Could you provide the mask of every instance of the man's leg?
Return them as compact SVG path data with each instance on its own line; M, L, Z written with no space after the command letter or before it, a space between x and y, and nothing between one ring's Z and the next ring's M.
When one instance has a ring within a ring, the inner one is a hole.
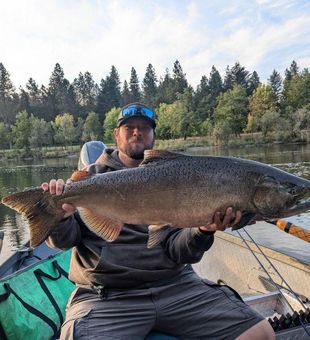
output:
M256 340L261 340L259 339L268 340L274 340L275 338L275 334L271 326L267 320L262 320L262 321L253 326L241 334L236 340L249 340L247 339Z
M188 340L193 339L214 339L218 340L223 339L255 339L274 339L274 333L272 329L264 318L240 300L234 292L227 287L223 287L202 279L195 274L187 278L183 278L172 285L152 289L153 293L153 299L156 305L158 311L158 315L155 326L157 330L171 334L179 338Z
M115 339L142 340L150 331L154 325L155 317L155 309L147 290L112 291L108 291L105 298L101 298L94 292L79 287L78 290L74 292L69 300L66 315L66 320L62 326L60 340L71 339L85 339L89 340L96 339Z

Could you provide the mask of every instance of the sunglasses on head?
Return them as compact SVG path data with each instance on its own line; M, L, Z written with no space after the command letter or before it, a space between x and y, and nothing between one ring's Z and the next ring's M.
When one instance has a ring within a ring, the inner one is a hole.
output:
M127 107L129 108L124 108L121 112L122 117L125 118L133 116L142 116L147 117L153 120L155 120L155 114L151 109L142 107Z

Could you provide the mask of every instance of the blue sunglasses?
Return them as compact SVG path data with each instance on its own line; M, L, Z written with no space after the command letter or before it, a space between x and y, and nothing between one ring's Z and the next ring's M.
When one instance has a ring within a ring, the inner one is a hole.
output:
M135 116L144 116L149 118L155 121L155 114L151 109L143 107L127 107L129 108L124 108L121 112L122 117L125 118Z

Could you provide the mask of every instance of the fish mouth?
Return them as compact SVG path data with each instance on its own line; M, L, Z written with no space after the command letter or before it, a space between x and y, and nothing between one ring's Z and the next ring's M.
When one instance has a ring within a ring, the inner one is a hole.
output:
M301 213L303 213L310 209L310 199L306 199L308 200L297 200L294 205L287 209L284 209L282 212L283 217L287 217L297 215Z

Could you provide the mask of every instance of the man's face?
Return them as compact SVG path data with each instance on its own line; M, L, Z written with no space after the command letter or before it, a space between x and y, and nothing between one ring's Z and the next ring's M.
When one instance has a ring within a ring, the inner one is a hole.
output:
M147 120L143 118L139 117L132 117L119 127L114 129L114 137L119 151L125 154L129 157L135 159L143 159L144 150L153 148L154 142L155 137L153 128Z

